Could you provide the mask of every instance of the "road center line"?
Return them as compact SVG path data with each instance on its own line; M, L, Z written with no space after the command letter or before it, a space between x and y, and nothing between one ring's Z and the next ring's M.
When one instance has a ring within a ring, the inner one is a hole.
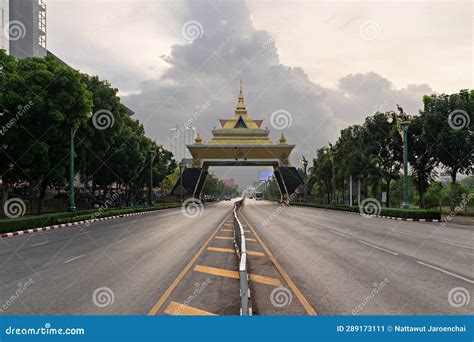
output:
M83 257L86 255L81 255L76 257L75 257L64 262L64 264L66 264L73 261Z
M456 246L474 250L474 247L472 247L465 245L455 243L447 241L441 240L438 241L440 242L453 245Z
M345 234L338 232L334 230L329 230L334 233L350 239L351 237Z
M429 237L425 237L420 235L414 234L398 231L393 231L399 234L410 236L416 237L420 238L429 239Z
M44 242L38 243L31 246L32 247L40 246L48 243L48 241L46 241Z
M433 269L437 270L441 272L452 276L473 284L474 284L474 280L470 279L460 275L454 273L443 269L436 266L425 263L421 261L416 261L417 263Z
M393 255L394 255L398 256L399 254L397 253L386 249L378 246L376 245L371 244L361 240L357 240L361 243L372 247L389 253Z

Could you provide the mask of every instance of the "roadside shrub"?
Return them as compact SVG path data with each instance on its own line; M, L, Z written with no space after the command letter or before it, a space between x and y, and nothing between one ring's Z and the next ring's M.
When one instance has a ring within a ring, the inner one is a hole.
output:
M26 216L21 218L0 220L0 234L4 233L36 228L55 225L73 222L89 220L97 218L134 213L154 210L180 207L181 203L162 203L152 207L148 206L119 208L113 208L101 211L99 209L95 210L80 211L75 214L67 213L64 212L60 213L47 214L35 216Z
M403 218L420 219L440 219L440 215L439 211L435 210L404 209L396 208L381 208L379 216L386 216ZM350 206L332 205L322 205L314 203L296 202L291 202L291 205L303 206L312 207L323 209L329 209L350 212L355 212L359 214L360 210L358 206L348 207Z

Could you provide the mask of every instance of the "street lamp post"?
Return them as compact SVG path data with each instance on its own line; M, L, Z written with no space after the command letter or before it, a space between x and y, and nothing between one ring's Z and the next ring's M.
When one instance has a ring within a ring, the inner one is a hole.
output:
M331 161L332 167L332 177L331 181L332 185L332 204L335 205L336 203L336 191L335 186L336 188L335 179L335 168L333 150L333 146L330 142L329 144L329 147L326 147L325 152L330 155L329 156Z
M75 170L74 163L75 155L74 142L75 128L72 124L69 129L69 136L70 140L69 142L70 152L70 157L69 180L69 206L68 211L74 213L75 213L77 209L75 204L74 193L74 168Z
M152 148L150 151L150 165L149 184L149 205L152 206L153 206L153 169L154 155L154 151Z
M304 172L304 200L306 203L307 199L307 172L308 162L307 160L303 155L300 161L303 166Z
M403 179L403 208L408 209L410 205L409 201L408 182L408 129L411 119L411 117L404 112L402 107L397 104L397 109L399 110L399 114L393 111L386 112L387 120L391 124L395 118L397 125L397 129L402 138L403 144L403 168L404 172Z
M179 161L180 178L180 198L181 204L183 201L183 184L182 180L183 172L183 162L181 161L180 163Z

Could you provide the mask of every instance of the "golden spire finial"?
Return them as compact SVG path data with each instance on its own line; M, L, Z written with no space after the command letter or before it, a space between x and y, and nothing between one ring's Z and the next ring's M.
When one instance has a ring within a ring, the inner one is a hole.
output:
M279 140L279 144L286 144L287 141L283 133L282 133L280 138Z
M243 84L241 79L240 84L240 90L237 107L236 108L236 114L247 114L247 112L244 101L243 90Z
M195 144L202 144L202 140L203 142L202 138L201 138L199 133L198 133L195 139Z

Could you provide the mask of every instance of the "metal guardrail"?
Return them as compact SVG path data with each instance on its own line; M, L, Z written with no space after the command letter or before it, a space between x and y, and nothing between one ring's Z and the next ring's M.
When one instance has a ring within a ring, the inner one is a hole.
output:
M243 199L235 203L233 211L234 241L234 245L238 256L240 261L239 264L240 291L241 305L241 316L248 316L252 314L250 304L249 306L250 296L250 291L248 283L249 283L247 265L247 257L245 237L245 231L238 217L237 212L243 204Z

